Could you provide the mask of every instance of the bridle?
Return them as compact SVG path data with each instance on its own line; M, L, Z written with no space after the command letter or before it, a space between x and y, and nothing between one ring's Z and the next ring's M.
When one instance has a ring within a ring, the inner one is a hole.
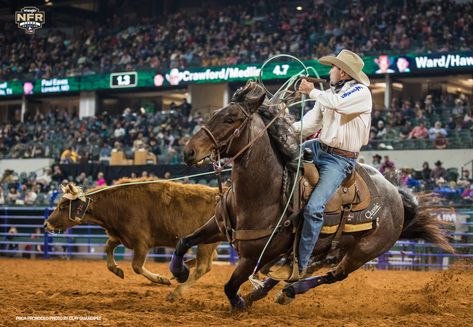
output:
M254 144L275 121L286 108L286 106L282 106L281 108L275 116L258 134L255 138L250 141L231 158L223 164L221 162L221 150L226 147L225 153L228 154L234 139L240 136L242 131L248 126L254 113L250 113L239 103L232 102L229 104L236 104L240 110L244 113L245 117L244 121L240 124L226 140L219 142L208 128L204 125L200 128L205 132L207 136L213 143L215 147L210 158L213 168L218 180L219 192L223 195L223 190L221 178L221 173L225 167L231 164L247 150L251 148Z
M228 154L234 139L240 136L242 130L247 126L251 119L253 114L248 113L248 111L239 103L232 102L228 105L234 104L244 113L245 117L244 121L240 124L228 138L222 142L218 142L211 131L204 125L201 128L207 135L214 144L215 146L214 152L217 152L218 156L223 148L226 146L225 154ZM234 160L241 154L238 154L231 159Z

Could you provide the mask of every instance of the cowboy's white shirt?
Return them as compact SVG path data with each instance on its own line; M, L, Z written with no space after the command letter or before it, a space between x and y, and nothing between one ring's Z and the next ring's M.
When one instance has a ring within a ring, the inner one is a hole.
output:
M359 152L361 147L368 143L371 120L372 102L371 94L368 87L356 81L350 81L345 83L339 92L336 94L332 88L324 91L315 89L310 92L309 97L316 100L314 107L304 115L302 121L303 128L302 132L304 138L314 134L321 128L320 140L324 143L332 147L353 152ZM296 122L291 126L298 134L301 130L301 122Z

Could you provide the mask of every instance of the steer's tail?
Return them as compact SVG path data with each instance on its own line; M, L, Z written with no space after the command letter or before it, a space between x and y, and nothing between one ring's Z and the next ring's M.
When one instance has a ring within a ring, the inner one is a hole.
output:
M415 239L419 238L435 244L449 253L454 253L455 251L448 241L448 237L446 236L444 227L450 224L437 218L434 212L442 211L436 208L420 207L416 197L409 191L401 188L397 188L402 198L404 209L404 223L402 232L400 238L409 239ZM433 198L433 194L423 195L427 197Z

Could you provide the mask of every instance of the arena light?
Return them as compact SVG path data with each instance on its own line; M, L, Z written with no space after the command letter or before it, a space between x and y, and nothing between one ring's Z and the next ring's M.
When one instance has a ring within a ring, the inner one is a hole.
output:
M296 9L298 11L302 11L303 7L301 6L297 6Z

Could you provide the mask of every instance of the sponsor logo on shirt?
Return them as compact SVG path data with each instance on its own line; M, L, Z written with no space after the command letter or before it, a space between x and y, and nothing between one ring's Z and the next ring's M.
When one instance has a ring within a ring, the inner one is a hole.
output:
M341 98L345 98L356 92L361 91L363 88L361 86L358 86L354 87L355 88L349 90L341 95Z

